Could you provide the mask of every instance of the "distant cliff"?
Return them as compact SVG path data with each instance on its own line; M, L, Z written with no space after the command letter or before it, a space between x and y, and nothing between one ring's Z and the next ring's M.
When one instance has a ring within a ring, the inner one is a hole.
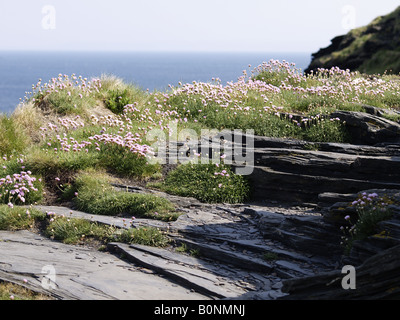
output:
M318 51L312 55L312 60L309 66L305 71L307 73L318 68L330 68L334 66L338 66L342 69L349 69L353 71L357 70L361 72L370 74L377 73L381 74L385 72L396 74L400 73L400 5L396 10L387 15L378 17L366 26L354 29L345 35L339 36L331 40L331 45Z

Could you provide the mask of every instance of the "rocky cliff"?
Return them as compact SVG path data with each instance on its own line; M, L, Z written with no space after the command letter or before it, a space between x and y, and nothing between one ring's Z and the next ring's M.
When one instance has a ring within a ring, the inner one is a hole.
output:
M329 68L337 66L343 69L357 70L361 72L370 74L377 73L381 74L385 72L396 74L400 73L400 5L396 10L387 15L378 17L366 26L354 29L345 35L339 36L331 40L331 45L318 51L312 55L312 60L305 72L308 73L319 68Z

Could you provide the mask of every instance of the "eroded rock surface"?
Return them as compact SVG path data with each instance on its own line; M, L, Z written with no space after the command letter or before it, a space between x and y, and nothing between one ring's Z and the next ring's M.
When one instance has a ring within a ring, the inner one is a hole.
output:
M351 208L350 204L358 194L324 194L326 207L289 206L277 203L231 205L223 204L203 204L194 199L189 199L181 209L183 213L175 222L166 222L137 218L132 227L150 226L162 229L174 240L172 246L164 249L132 244L110 243L107 248L109 252L100 252L79 246L71 246L47 239L27 231L0 233L2 254L0 264L1 279L20 283L25 278L30 286L37 291L49 294L59 299L254 299L270 300L279 299L323 299L347 297L343 289L337 287L341 268L347 261L343 260L343 249L340 245L339 224L331 216L339 215L342 220L344 212L334 212L339 205ZM366 288L368 279L380 270L388 274L380 276L386 281L375 285L382 290L386 290L391 276L395 284L397 280L396 268L383 270L373 257L378 254L385 256L386 249L392 255L396 250L395 243L387 241L384 247L379 247L376 241L369 245L366 241L354 247L359 251L374 248L361 262L355 250L349 258L358 269L364 288L352 298L367 298L370 292ZM82 218L122 228L129 228L124 217L110 217L96 216L62 207L36 206L44 212L53 212L59 215ZM50 264L57 271L56 289L44 290L41 284L46 274L41 269ZM398 230L398 217L384 222L379 226ZM138 192L154 192L143 188L131 186L130 190ZM376 290L372 297L392 297ZM176 251L181 246L187 249L185 254ZM181 203L182 199L173 196L174 203ZM340 204L335 199L347 200ZM326 283L335 285L326 287ZM371 264L367 260L376 261Z
M253 200L275 200L283 202L312 203L318 203L318 196L323 193L331 193L350 194L369 189L400 189L400 144L392 144L375 146L333 143L318 143L292 142L256 137L254 152L255 163L253 172L249 177L254 189ZM400 131L396 136L400 137Z
M31 289L54 297L58 299L78 300L123 300L128 299L139 300L164 299L169 300L208 299L208 297L178 285L148 269L128 263L111 254L78 246L66 245L43 237L28 231L11 232L7 231L0 231L0 245L1 249L0 262L0 279L26 286Z
M330 270L336 266L335 260L325 256L317 256L308 252L303 252L265 235L260 222L264 216L259 207L247 205L215 205L203 204L193 199L192 205L180 209L185 212L175 222L166 222L136 218L133 227L151 226L165 230L174 241L174 246L164 249L117 243L108 244L109 251L114 252L117 256L121 254L136 267L140 266L160 274L182 286L193 290L213 299L275 299L283 295L280 291L282 280L300 276L313 275L322 270ZM95 216L66 208L56 207L36 206L40 210L66 216L83 218L123 228L129 228L124 218ZM285 208L276 206L279 216L285 217L283 212L287 212L287 218L293 218L297 215L321 217L317 212L304 212L302 208ZM176 248L183 246L187 252L197 255L194 257L178 253ZM144 193L147 189L135 187L129 189ZM176 203L180 203L180 199L175 198ZM312 207L307 209L313 211Z

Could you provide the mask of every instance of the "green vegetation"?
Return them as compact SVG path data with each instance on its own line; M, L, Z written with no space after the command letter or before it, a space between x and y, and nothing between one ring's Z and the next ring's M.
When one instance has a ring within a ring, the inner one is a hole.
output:
M170 172L162 183L157 183L150 185L172 194L196 198L201 201L211 203L239 203L244 201L250 196L250 188L247 182L243 176L237 175L226 165L206 164L192 164L191 163L181 165L174 170Z
M103 168L108 168L116 174L121 176L142 178L149 177L156 173L160 171L160 166L148 164L147 159L136 154L132 154L129 150L120 146L110 145L102 148L102 152L99 156L99 166Z
M9 118L3 115L0 115L0 155L6 155L8 156L12 154L19 153L23 152L27 145L27 138L22 129L18 124L13 118Z
M149 215L153 210L161 216L172 209L160 200L110 191L103 200L95 200L94 193L75 190L79 187L86 190L76 179L81 171L106 172L114 178L137 181L176 194L195 197L206 202L241 202L248 198L250 191L244 177L237 177L221 159L221 166L230 176L212 176L216 169L206 165L181 165L163 179L162 164L152 164L148 161L156 150L150 146L154 142L148 135L154 128L172 139L180 139L179 134L184 128L198 134L203 129L219 130L230 129L253 130L258 135L273 137L302 139L311 142L352 142L345 126L339 119L332 119L330 113L339 110L363 111L362 105L367 104L387 110L386 117L393 120L399 120L400 98L399 93L400 83L397 77L387 75L372 77L335 68L306 76L292 64L271 60L252 70L250 76L244 75L235 82L223 86L220 82L180 84L166 92L146 92L113 76L103 76L99 79L86 79L81 77L61 75L44 84L40 81L33 89L31 95L10 117L2 116L0 120L0 151L4 157L0 159L0 173L2 177L29 171L29 176L36 179L34 186L37 190L23 197L26 203L45 201L74 201L79 208L98 214L122 214ZM2 193L2 203L22 204L17 198ZM72 196L76 191L81 195L76 199ZM134 208L128 211L127 206Z
M184 254L188 254L193 257L199 257L201 255L200 250L201 249L192 249L188 248L188 246L184 243L183 242L180 246L175 248L175 251Z
M25 288L25 287L10 283L6 282L0 282L0 300L6 301L7 300L51 300L51 298L47 296L40 294L37 293Z
M371 58L363 63L359 68L359 69L372 74L382 73L386 70L390 70L390 73L397 73L400 69L400 46L396 50L392 50L386 49L380 50L373 54Z
M90 238L95 239L101 242L107 242L112 236L115 231L115 228L106 226L93 222L83 219L63 217L52 217L51 221L45 231L46 235L53 239L61 241L68 244L75 244L90 239Z
M378 223L391 218L393 214L388 207L391 204L393 204L393 200L385 194L379 195L375 193L368 194L363 192L351 205L355 207L358 215L355 217L346 216L345 218L347 225L340 227L344 234L342 237L346 253L350 252L353 241L366 239L370 236L379 236L381 235L376 235Z
M44 220L46 216L45 214L37 210L31 208L17 207L11 208L6 205L0 205L0 230L6 230L13 231L30 229L34 228L36 223Z
M116 236L116 241L132 244L131 243L159 247L165 247L170 244L170 239L166 236L164 232L156 228L150 227L141 227L137 228L132 228L125 230L121 233Z
M106 100L105 101L105 106L113 112L117 114L122 114L125 106L132 103L133 102L129 96L128 95L128 90L126 89L123 91L110 91L108 96Z
M103 244L116 241L130 244L133 243L158 247L164 247L168 245L170 240L163 232L156 228L150 227L128 228L130 229L119 230L111 226L103 225L83 219L63 217L54 217L45 231L50 238L69 244L83 243L93 241Z
M110 184L111 178L105 174L97 173L89 171L78 175L75 181L75 185L68 191L69 196L73 191L76 195L74 202L79 210L93 214L99 215L122 216L131 216L144 217L168 221L175 220L180 215L175 212L173 204L166 199L152 195L144 194L138 194L115 190Z
M275 253L271 252L267 252L263 254L262 258L267 261L274 261L278 259L280 257Z
M169 244L169 239L164 232L152 227L141 227L137 228L133 227L128 229L120 230L112 226L105 225L84 219L59 216L52 212L44 213L34 208L20 207L11 208L3 204L0 208L0 230L7 230L11 231L36 229L52 239L60 241L69 244L76 244L96 241L100 244L105 244L109 242L116 241L127 243L134 243L152 246L164 247Z

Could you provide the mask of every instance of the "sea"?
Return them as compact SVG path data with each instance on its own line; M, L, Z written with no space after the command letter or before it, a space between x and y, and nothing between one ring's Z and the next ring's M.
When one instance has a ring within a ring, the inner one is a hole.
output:
M20 51L16 52L6 51L0 52L0 113L11 114L26 94L32 90L32 85L37 83L40 78L44 83L61 74L81 76L85 78L99 77L104 74L117 76L125 81L136 85L144 90L155 91L165 91L169 85L177 86L179 82L188 83L194 81L211 82L213 78L219 78L223 84L237 80L242 74L243 70L250 71L259 65L272 59L291 62L295 63L296 67L305 70L311 60L311 53L279 53L257 52L250 53L228 52L36 52Z

